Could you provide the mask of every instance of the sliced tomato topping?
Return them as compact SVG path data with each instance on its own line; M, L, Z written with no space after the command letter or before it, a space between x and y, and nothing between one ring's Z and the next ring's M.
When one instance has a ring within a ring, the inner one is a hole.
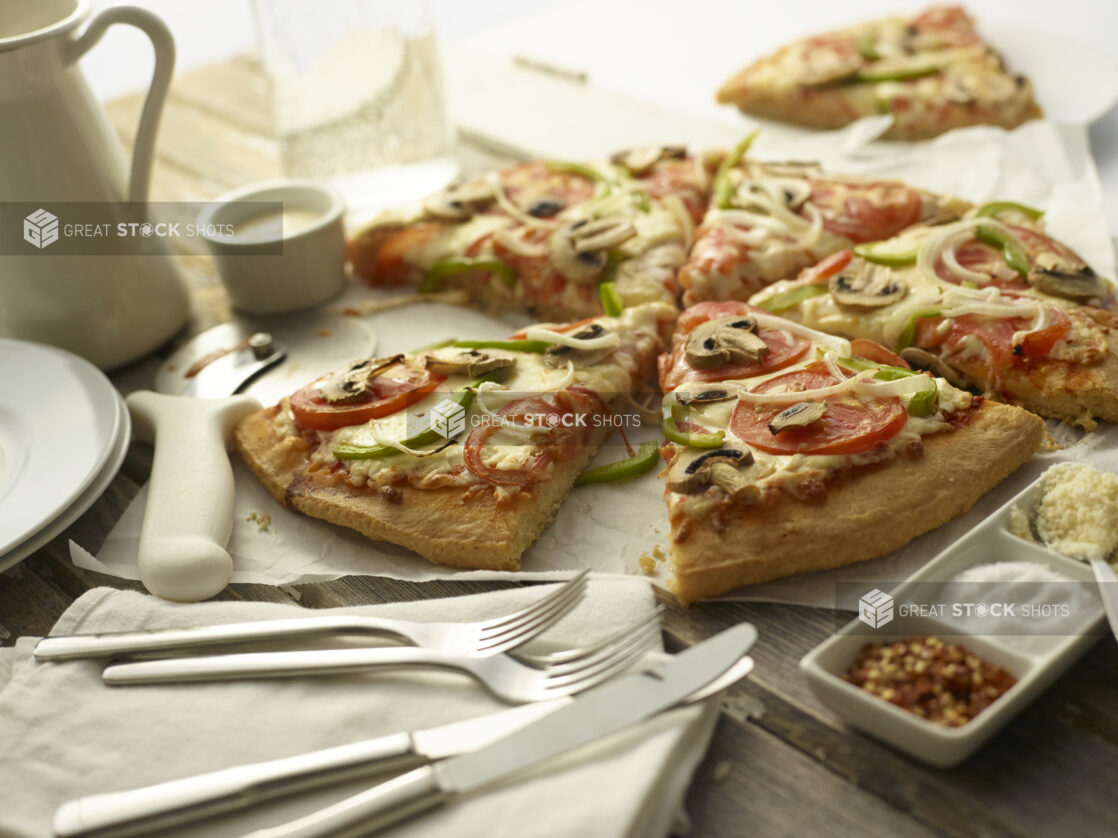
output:
M898 355L875 341L859 338L851 341L852 355L880 364L905 368L910 368L909 364Z
M1032 323L1032 318L995 318L971 314L955 317L949 329L942 329L943 318L929 318L918 322L915 338L916 345L925 348L944 346L950 351L958 350L968 335L972 335L987 349L989 369L993 372L1003 370L1020 360L1034 360L1045 357L1050 353L1055 344L1069 333L1071 324L1067 314L1057 306L1050 304L1050 325L1035 331L1028 331ZM1015 349L1013 339L1016 332L1027 332Z
M696 225L701 223L705 213L707 189L705 183L699 180L695 160L691 156L681 160L664 160L657 163L651 171L636 178L647 190L651 198L661 200L671 194L679 197Z
M525 212L531 213L535 203L541 201L554 201L560 204L556 212L584 202L595 194L596 182L583 175L570 171L553 171L545 161L534 161L509 167L500 173L500 181L509 200Z
M803 279L810 277L812 285L822 282L837 274L850 263L853 257L853 251L848 249L830 255L815 265L805 269L798 278Z
M1007 290L1025 290L1028 286L1024 279L1007 267L1002 251L973 238L956 245L955 255L959 265L969 270L986 275L990 279L982 285ZM942 256L936 260L935 269L937 276L945 281L958 285L965 279L949 269Z
M418 401L433 391L446 379L442 376L401 363L388 368L370 379L368 391L350 401L329 403L321 394L321 385L334 375L328 374L294 393L289 400L295 420L302 426L316 430L329 431L393 414Z
M919 221L922 209L922 200L919 192L903 184L890 181L871 181L864 183L848 183L835 181L813 180L810 201L822 212L824 228L833 234L845 237L857 243L884 240Z
M686 360L686 337L694 328L707 320L761 311L743 302L726 301L722 302L704 302L687 309L680 315L671 353L659 356L658 365L661 388L665 393L688 381L715 381L753 376L781 369L797 361L809 350L811 343L808 339L778 330L759 327L756 333L770 349L759 362L728 364L718 369L710 370L695 369Z
M407 259L416 250L429 242L442 231L444 225L440 223L419 223L392 232L379 241L374 257L371 261L371 265L367 270L372 284L377 285L386 284L390 285L407 283L414 280L417 274L421 275L422 271Z
M764 451L780 454L855 454L869 450L895 436L905 425L907 414L900 400L894 397L866 401L851 393L844 393L826 398L827 411L823 417L804 428L791 428L774 435L768 428L770 421L794 402L772 405L755 405L743 400L737 404L731 416L729 427L732 432L749 445ZM752 389L753 393L793 392L827 387L837 383L823 363L813 363L807 367L768 380Z
M554 403L537 396L514 400L497 411L497 415L507 421L522 425L538 426L541 430L526 437L539 447L532 463L515 468L501 468L486 461L482 454L487 445L492 447L491 439L502 427L495 421L474 428L467 438L463 452L464 464L471 473L488 482L498 485L525 487L546 479L548 463L567 461L575 456L588 439L593 425L590 416L608 414L608 408L594 392L580 388L573 388L555 394Z

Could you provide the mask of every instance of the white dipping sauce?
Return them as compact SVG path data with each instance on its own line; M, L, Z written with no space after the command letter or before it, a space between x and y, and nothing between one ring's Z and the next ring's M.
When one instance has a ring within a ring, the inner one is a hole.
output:
M274 241L289 237L312 225L322 218L323 213L301 208L285 208L279 212L267 213L248 220L237 225L234 237L240 240L263 241Z

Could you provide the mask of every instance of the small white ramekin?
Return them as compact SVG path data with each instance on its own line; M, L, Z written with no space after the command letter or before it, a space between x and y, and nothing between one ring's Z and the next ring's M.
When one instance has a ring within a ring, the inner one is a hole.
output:
M226 193L207 205L198 216L198 225L211 250L218 271L235 308L245 313L259 315L281 314L315 306L339 294L345 286L345 240L343 224L345 205L341 193L330 185L309 179L277 179L252 184ZM250 238L236 235L241 225L267 214L262 203L281 204L283 208L312 212L319 216L316 220L291 231L269 237L254 235ZM221 232L228 229L231 224L234 231L231 236Z

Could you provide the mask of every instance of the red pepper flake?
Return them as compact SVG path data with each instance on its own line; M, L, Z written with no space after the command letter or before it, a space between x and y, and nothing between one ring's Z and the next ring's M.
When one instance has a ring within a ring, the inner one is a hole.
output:
M960 644L948 644L935 636L921 636L889 643L865 644L843 677L845 680L916 715L934 723L951 727L959 727L967 723L1015 685L1016 680L1005 668L986 662Z

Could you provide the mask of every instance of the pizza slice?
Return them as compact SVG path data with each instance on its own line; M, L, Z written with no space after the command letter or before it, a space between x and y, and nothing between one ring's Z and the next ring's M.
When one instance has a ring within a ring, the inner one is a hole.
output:
M926 373L910 369L902 359L871 341L841 339L775 316L741 301L699 303L681 314L670 351L659 359L664 411L666 500L671 532L672 588L683 603L723 594L735 588L800 573L833 568L882 556L961 514L1033 454L1045 430L1040 418L1019 408L982 399Z
M504 341L464 341L386 358L366 359L309 384L276 405L249 416L236 429L237 448L250 469L277 500L307 514L407 548L437 564L474 569L519 570L521 554L552 519L576 479L613 428L611 406L618 397L644 388L676 315L674 305L651 303L626 309L616 317L600 316L574 323L537 325Z
M801 40L755 62L727 81L717 93L718 102L734 105L747 114L819 128L836 129L865 116L886 113L894 117L886 138L912 140L933 137L952 129L972 125L991 125L1012 128L1043 115L1034 99L1032 85L1024 76L1012 74L996 51L981 39L970 16L959 6L934 6L912 18L895 18L867 23Z
M383 216L355 236L348 247L355 272L374 285L417 284L422 291L453 287L466 289L472 298L492 309L522 310L545 319L576 319L650 301L677 301L676 275L706 205L711 165L702 157L690 157L682 147L649 147L620 152L606 165L539 160L516 165L430 196L420 207Z
M965 218L948 224L916 226L892 239L839 252L791 281L778 283L751 298L754 304L812 327L853 338L868 338L890 347L915 366L933 370L953 382L1019 404L1043 416L1094 426L1095 418L1118 422L1118 325L1113 285L1100 277L1070 249L1044 233L1039 211L1012 202L992 202L970 211Z
M970 205L957 198L939 195L895 181L824 173L817 164L797 162L777 163L747 159L745 155L753 134L723 160L714 177L712 203L695 235L695 242L679 275L685 306L706 300L745 300L773 281L792 277L831 254L861 243L885 239L918 222L960 215Z

